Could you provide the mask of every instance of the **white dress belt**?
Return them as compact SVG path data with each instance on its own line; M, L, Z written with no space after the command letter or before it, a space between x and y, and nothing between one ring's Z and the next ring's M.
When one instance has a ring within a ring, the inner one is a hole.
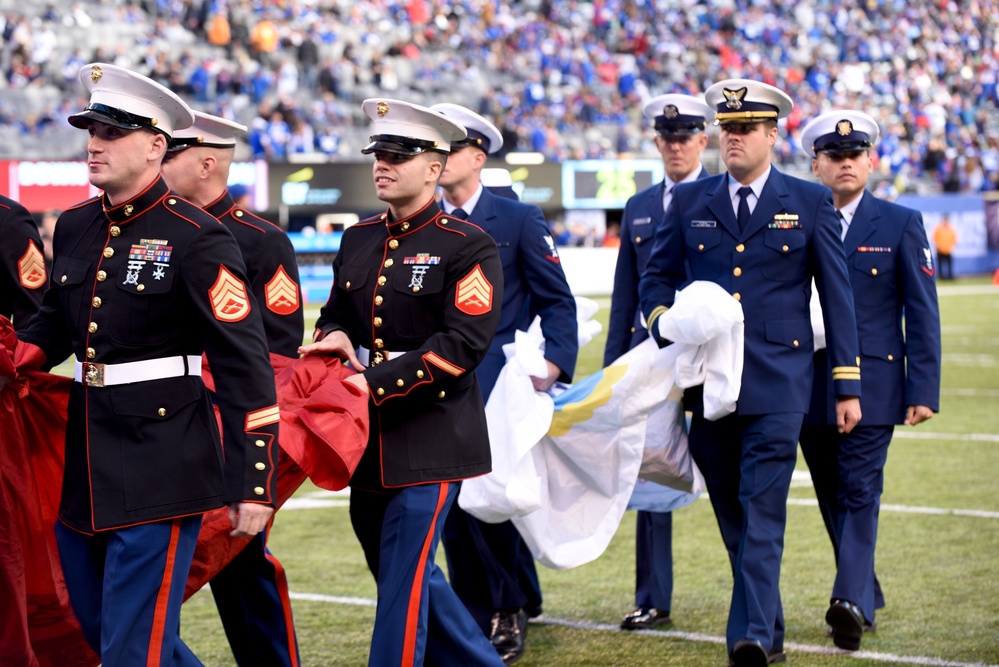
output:
M125 384L190 375L201 375L202 361L201 356L177 356L141 361L112 364L103 364L74 361L74 380L95 387L100 387Z
M379 364L390 359L394 359L406 354L406 351L398 351L376 350L373 355L369 349L362 346L357 348L355 352L358 360L362 365L366 367ZM368 363L373 360L375 363Z

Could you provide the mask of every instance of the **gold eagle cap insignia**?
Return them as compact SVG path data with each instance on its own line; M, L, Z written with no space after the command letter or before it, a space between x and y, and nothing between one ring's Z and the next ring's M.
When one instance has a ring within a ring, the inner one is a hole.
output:
M726 106L731 109L738 110L742 108L743 104L743 100L748 91L747 87L743 87L736 90L724 89L722 91L726 99Z
M91 70L90 75L91 82L95 84L101 79L103 75L103 71L99 65L94 65Z
M836 130L839 135L843 136L847 136L853 132L853 126L851 121L847 120L842 120L837 123Z
M674 105L666 105L663 109L663 116L667 119L672 119L676 118L679 114L678 108Z
M379 117L385 116L389 111L389 105L383 101L379 101L376 108L376 112Z

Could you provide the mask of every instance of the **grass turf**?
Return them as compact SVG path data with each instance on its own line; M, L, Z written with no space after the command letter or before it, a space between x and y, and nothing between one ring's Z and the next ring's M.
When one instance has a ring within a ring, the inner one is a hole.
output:
M965 279L941 288L944 362L942 412L918 428L899 427L888 458L876 567L889 604L878 616L878 632L865 636L862 654L833 653L823 619L834 574L832 554L801 457L798 466L802 474L791 489L782 579L790 664L801 667L869 665L886 661L895 664L999 664L999 503L993 479L999 469L999 412L995 408L999 385L999 319L999 292L982 279ZM523 666L724 665L726 661L723 639L731 585L728 565L709 502L700 500L674 514L674 625L668 633L628 634L614 629L634 599L634 513L628 512L606 553L597 561L569 571L541 570L545 617L573 622L579 627L544 622L531 624ZM375 587L349 523L346 507L283 511L277 516L269 545L285 566L293 593L321 594L330 599L292 599L303 666L365 666L375 608L345 598L374 599ZM182 636L207 667L234 666L210 593L202 590L183 607ZM582 350L576 376L579 380L600 367L603 343L601 336ZM913 509L980 510L980 517ZM307 484L297 496L325 495ZM606 321L609 300L602 298L599 319ZM306 318L307 330L315 322L317 307ZM959 434L986 434L977 441Z

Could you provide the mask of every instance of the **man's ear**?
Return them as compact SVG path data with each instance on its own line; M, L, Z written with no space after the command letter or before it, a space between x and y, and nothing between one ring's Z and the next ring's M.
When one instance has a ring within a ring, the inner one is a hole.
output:
M150 150L149 157L151 161L162 161L169 143L169 141L166 136L158 132L151 132L152 140L150 144Z

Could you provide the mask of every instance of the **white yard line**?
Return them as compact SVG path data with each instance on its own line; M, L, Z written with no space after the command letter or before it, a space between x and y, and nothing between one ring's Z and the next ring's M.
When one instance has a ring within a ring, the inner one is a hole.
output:
M923 665L929 667L999 667L988 663L970 663L951 661L931 657L915 656L905 656L869 651L848 652L833 647L788 643L784 649L790 653L804 653L820 655L843 655L858 660L911 665ZM629 635L679 639L686 641L725 645L725 638L706 634L675 631L650 630L628 631L621 630L617 624L612 624L577 621L542 616L531 620L531 624L558 626L594 632L604 632L625 633ZM371 599L294 592L290 592L291 599L298 600L355 606L374 607L376 603Z

